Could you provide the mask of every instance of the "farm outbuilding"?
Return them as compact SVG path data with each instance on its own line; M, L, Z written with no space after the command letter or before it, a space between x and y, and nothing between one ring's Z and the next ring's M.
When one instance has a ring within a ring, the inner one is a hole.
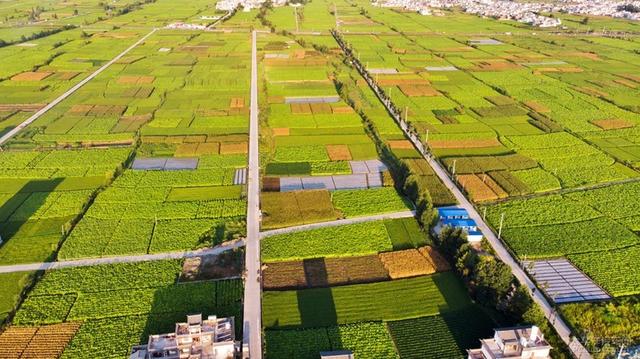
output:
M469 218L468 212L464 208L454 207L443 207L437 208L438 214L438 223L433 228L434 235L438 235L444 227L461 228L467 235L467 240L470 242L478 242L482 240L483 236L482 232L479 230L475 221Z

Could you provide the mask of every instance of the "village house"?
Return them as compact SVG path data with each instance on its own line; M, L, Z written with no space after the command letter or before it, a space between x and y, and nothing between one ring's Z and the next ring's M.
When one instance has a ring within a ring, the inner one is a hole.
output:
M220 318L209 316L206 320L202 320L202 314L187 316L187 322L181 323L176 323L175 332L149 336L148 344L135 346L132 348L130 359L149 359L154 358L177 359L231 359L239 357L240 345L235 339L234 317Z
M523 326L500 329L496 329L492 339L481 339L481 348L477 349L468 350L468 359L483 359L506 358L537 359L551 359L550 353L551 347L544 337L538 326Z

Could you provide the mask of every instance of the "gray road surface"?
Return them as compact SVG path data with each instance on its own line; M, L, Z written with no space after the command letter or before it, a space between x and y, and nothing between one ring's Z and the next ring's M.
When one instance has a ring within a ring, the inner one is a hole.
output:
M131 263L149 261L155 261L171 259L179 259L210 255L216 255L226 251L242 247L245 244L243 240L231 241L212 248L189 251L169 252L153 254L119 256L99 258L91 258L53 262L46 262L0 266L0 273L6 273L67 268L72 267L80 267L107 264L120 263Z
M369 222L387 219L393 219L415 217L415 211L403 211L401 212L395 212L362 217L351 218L319 223L308 224L265 231L260 233L260 238L263 238L280 234L304 231L320 228L340 226L344 225L360 223Z
M248 346L251 359L262 359L261 288L259 233L260 219L259 201L260 193L259 161L258 144L259 140L258 99L256 31L252 31L252 38L251 98L250 107L249 146L248 188L247 193L248 202L247 211L247 224L246 257L245 264L246 268L245 281L243 327L243 346Z

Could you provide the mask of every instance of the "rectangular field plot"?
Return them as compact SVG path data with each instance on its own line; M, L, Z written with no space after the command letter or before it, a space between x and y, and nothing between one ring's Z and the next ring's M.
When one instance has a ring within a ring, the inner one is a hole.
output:
M68 345L62 346L64 358L85 358L90 351L94 357L128 357L132 345L146 340L148 335L170 331L177 321L183 320L187 314L196 312L205 315L232 316L241 322L241 303L243 284L241 280L206 280L194 282L180 282L178 279L183 271L182 260L169 260L152 262L111 264L77 268L68 268L47 272L26 298L13 320L14 325L43 330L42 324L55 324L60 327L69 326L73 323L83 323ZM34 358L59 357L56 355L49 356L41 354L28 357ZM241 334L241 326L236 326L236 337Z
M605 300L611 298L604 290L597 285L587 276L576 268L567 259L556 259L554 260L544 260L529 262L525 262L525 266L530 274L534 277L539 287L557 304L565 303L587 301Z
M187 170L196 169L198 166L198 158L136 158L132 165L132 169L137 170Z
M447 272L427 276L374 283L349 285L337 287L305 289L294 291L268 291L263 294L263 322L267 328L308 328L376 320L398 320L439 314L467 308L471 303L462 283L453 273Z

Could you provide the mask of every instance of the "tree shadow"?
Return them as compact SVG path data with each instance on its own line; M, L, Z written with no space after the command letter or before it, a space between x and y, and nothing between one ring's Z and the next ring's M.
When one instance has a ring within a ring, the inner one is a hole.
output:
M297 297L298 309L302 327L323 327L337 325L337 314L334 299L332 293L332 289L328 287L329 283L328 273L324 257L323 258L309 259L303 261L303 265L308 283L312 283L325 284L325 287L300 290L296 291Z
M16 254L21 253L33 256L34 251L40 253L46 248L33 248L42 243L29 243L17 240L21 237L29 237L51 235L63 236L61 227L68 219L36 219L32 218L42 207L50 195L62 182L64 178L54 178L56 179L32 180L25 183L21 187L11 191L14 195L3 203L0 209L0 236L2 240L0 247L5 251L15 250ZM34 258L31 260L47 260L54 256L54 251L52 247L50 252L46 258Z
M494 326L492 320L481 308L474 304L464 309L459 310L442 314L441 316L451 335L460 349L464 350L478 348L480 347L480 340L493 337L493 330Z

